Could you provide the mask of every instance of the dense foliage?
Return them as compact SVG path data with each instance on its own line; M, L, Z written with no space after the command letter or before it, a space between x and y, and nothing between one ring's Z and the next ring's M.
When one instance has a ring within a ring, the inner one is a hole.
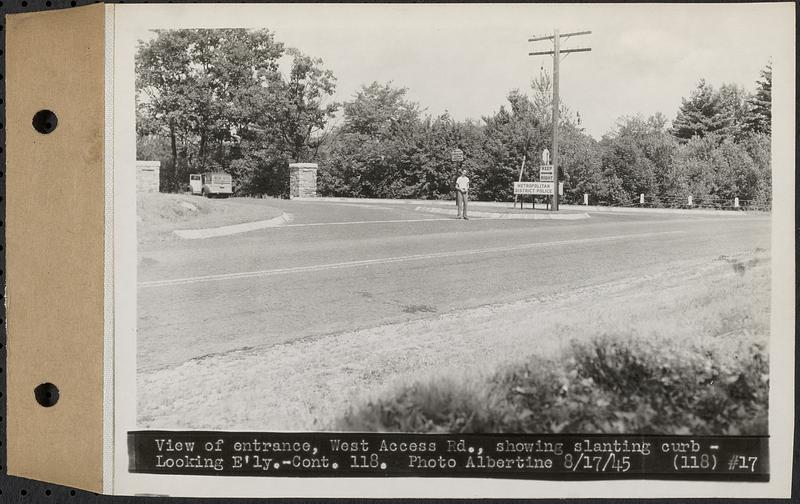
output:
M184 191L189 174L223 169L233 175L236 193L282 195L288 192L288 162L318 162L320 195L359 197L450 199L458 166L449 159L452 148L463 149L474 200L512 200L514 180L536 180L541 149L550 148L552 135L552 83L546 72L534 79L528 92L513 89L498 110L478 120L456 120L447 113L436 116L425 114L422 106L409 100L406 89L376 82L365 85L345 104L329 102L335 91L335 77L319 60L282 45L269 30L158 30L153 38L141 43L137 54L137 156L162 161L162 190ZM582 202L585 193L593 204L634 205L643 193L648 206L684 206L690 194L697 205L730 207L737 196L743 205L770 206L771 66L765 67L752 93L736 85L724 84L717 89L703 80L682 103L672 124L662 115L625 117L599 141L584 133L579 116L563 106L560 116L560 180L564 181L566 202Z
M662 341L655 342L644 339L606 336L587 343L574 343L560 359L545 359L533 356L526 362L501 371L486 384L473 384L452 380L442 380L413 384L388 397L370 403L344 416L335 428L345 430L395 432L449 433L626 433L692 435L763 435L767 434L769 382L768 355L764 347L758 344L744 345L733 354L728 340L723 344L694 348Z
M312 159L322 139L319 134L336 111L336 103L324 103L335 91L335 77L322 67L322 61L285 47L267 30L221 29L200 29L196 30L159 30L153 39L140 43L136 57L137 87L137 154L139 158L162 160L162 190L182 191L188 182L188 174L220 170L232 173L238 192L283 194L288 184L288 162ZM291 60L288 76L279 71L282 58Z

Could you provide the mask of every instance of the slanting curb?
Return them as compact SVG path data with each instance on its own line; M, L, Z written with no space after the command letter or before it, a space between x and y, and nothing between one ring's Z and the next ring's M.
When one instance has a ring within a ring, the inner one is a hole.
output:
M282 226L293 219L292 215L284 212L282 215L271 219L218 227L212 228L189 230L177 230L173 231L179 238L188 240L201 239L231 235L269 228Z
M549 213L506 213L478 211L468 211L469 217L498 219L521 220L577 220L590 218L589 213L565 213L561 214ZM454 210L442 208L418 206L413 209L416 211L427 213L454 215Z

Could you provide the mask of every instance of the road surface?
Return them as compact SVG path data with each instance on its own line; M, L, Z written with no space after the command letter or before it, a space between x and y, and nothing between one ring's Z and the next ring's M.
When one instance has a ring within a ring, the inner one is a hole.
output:
M483 305L528 299L633 277L642 277L665 265L769 249L770 223L768 215L660 215L652 213L593 213L585 220L527 220L473 219L469 221L415 211L413 205L316 201L285 201L265 200L264 204L278 207L295 217L289 225L230 236L200 240L172 240L139 246L137 367L142 371L173 367L192 359L248 348L261 347L350 330L432 316Z

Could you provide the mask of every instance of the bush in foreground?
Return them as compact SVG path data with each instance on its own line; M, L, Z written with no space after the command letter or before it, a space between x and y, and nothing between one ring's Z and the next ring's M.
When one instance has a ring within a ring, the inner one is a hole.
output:
M767 435L768 395L768 354L762 344L733 344L729 340L703 345L692 345L605 336L586 343L573 343L559 359L532 357L521 363L509 366L484 382L449 379L414 384L400 389L392 396L373 401L345 415L335 427L344 430L439 433L495 432L692 434L697 435Z

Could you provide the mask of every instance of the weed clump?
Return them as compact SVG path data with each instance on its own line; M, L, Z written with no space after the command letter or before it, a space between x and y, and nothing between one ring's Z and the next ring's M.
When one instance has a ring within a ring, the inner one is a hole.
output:
M490 432L497 428L496 409L503 405L502 397L492 394L485 390L449 379L434 382L416 383L398 391L394 397L371 403L360 409L349 414L339 422L339 428L346 430L441 433L458 432Z
M722 435L767 435L768 395L768 355L763 344L740 344L733 350L730 341L691 345L661 341L651 342L639 338L603 336L586 343L573 342L559 358L545 359L533 356L481 381L447 379L413 384L399 389L391 396L378 399L348 413L338 421L337 428L345 430L439 433L504 433L616 433Z

